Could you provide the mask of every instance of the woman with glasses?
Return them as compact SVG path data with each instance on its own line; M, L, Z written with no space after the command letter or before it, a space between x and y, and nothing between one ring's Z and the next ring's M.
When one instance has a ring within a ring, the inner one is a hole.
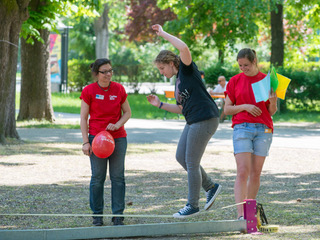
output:
M123 126L131 116L131 110L127 98L127 94L124 88L121 84L111 81L113 73L111 62L108 58L98 59L90 65L92 74L96 81L84 88L80 96L81 102L81 106L80 123L83 141L82 152L90 157L91 169L92 174L90 184L90 207L94 214L103 214L104 204L104 183L106 179L107 164L109 161L109 172L111 183L111 206L113 214L123 214L125 206L125 187L124 164L127 146L127 134ZM113 153L108 158L102 159L97 157L92 151L91 144L96 134L104 130L109 131L115 140L115 148ZM98 226L103 226L103 217L93 217L93 225ZM113 217L112 221L114 225L123 225L123 217Z
M159 97L150 94L147 98L152 105L173 113L183 114L186 120L186 124L179 141L176 153L176 159L187 172L188 176L188 200L186 206L172 216L176 218L184 218L193 216L199 213L199 200L201 187L206 191L207 199L204 209L207 210L211 207L217 196L221 190L221 186L213 182L200 165L201 158L209 141L217 129L219 122L219 111L215 103L207 91L205 86L202 80L201 75L196 65L192 60L191 54L189 48L184 42L164 31L161 26L157 24L152 27L156 34L168 41L180 52L180 57L170 51L162 50L156 58L155 63L161 74L168 78L176 76L175 96L176 104L172 104L160 102Z

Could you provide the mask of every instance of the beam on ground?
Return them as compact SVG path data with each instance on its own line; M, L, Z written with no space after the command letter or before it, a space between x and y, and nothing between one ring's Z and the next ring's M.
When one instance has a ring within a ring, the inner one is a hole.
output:
M13 240L23 240L27 239L38 240L50 240L81 239L110 238L136 237L159 236L163 236L185 234L209 233L220 232L246 231L246 220L226 220L224 221L212 221L190 222L165 223L151 224L141 224L133 225L113 226L91 227L76 228L54 229L21 230L0 230L0 239Z

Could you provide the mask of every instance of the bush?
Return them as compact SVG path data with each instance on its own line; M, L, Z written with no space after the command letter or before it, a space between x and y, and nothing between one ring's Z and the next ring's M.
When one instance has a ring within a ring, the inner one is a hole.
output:
M238 66L224 65L220 64L222 63L217 63L204 70L205 74L205 78L206 84L210 87L212 87L217 84L217 81L218 77L222 75L225 76L227 81L233 76L239 73L240 72Z
M87 85L93 81L90 68L90 64L94 62L94 60L87 60L73 59L68 61L68 86L70 91L82 91L83 87Z
M285 68L281 67L276 69L277 73L281 74L285 76L291 80L291 81L287 90L286 96L286 100L281 104L284 109L287 107L283 105L288 101L291 103L295 104L296 108L305 109L310 108L315 108L318 100L320 100L320 70L313 71L309 72L299 70L297 71L292 68Z

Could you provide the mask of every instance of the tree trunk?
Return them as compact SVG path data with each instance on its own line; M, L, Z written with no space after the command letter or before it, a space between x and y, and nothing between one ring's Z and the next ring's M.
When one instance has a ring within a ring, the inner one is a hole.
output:
M94 26L96 37L96 58L108 58L108 54L109 36L108 26L109 20L109 15L108 17L109 12L109 8L108 3L104 4L104 8L103 12L101 16L95 20Z
M219 61L223 66L224 62L224 50L220 49L219 48L218 55Z
M283 5L281 4L277 4L277 7L278 11L272 11L271 14L271 40L272 38L271 45L271 64L275 66L283 66L284 56L284 39L283 18Z
M40 120L45 119L52 122L53 120L53 110L51 102L51 89L50 66L50 51L49 47L50 41L50 32L44 28L37 31L39 31L44 43L35 40L34 45L26 43L25 39L21 39L21 86L20 109L18 120L24 120L35 119Z
M0 1L0 78L0 144L6 144L6 138L14 138L19 139L19 136L16 130L15 109L16 74L17 67L19 36L21 28L22 22L28 18L28 10L27 8L30 0L14 0L10 1Z

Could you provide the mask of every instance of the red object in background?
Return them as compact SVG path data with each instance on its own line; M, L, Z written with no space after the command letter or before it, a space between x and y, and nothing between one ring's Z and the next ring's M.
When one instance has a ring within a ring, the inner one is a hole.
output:
M104 130L105 131L102 131L95 136L92 143L92 148L93 152L97 157L102 158L106 158L110 156L113 153L115 146L114 138L112 136L109 132Z

